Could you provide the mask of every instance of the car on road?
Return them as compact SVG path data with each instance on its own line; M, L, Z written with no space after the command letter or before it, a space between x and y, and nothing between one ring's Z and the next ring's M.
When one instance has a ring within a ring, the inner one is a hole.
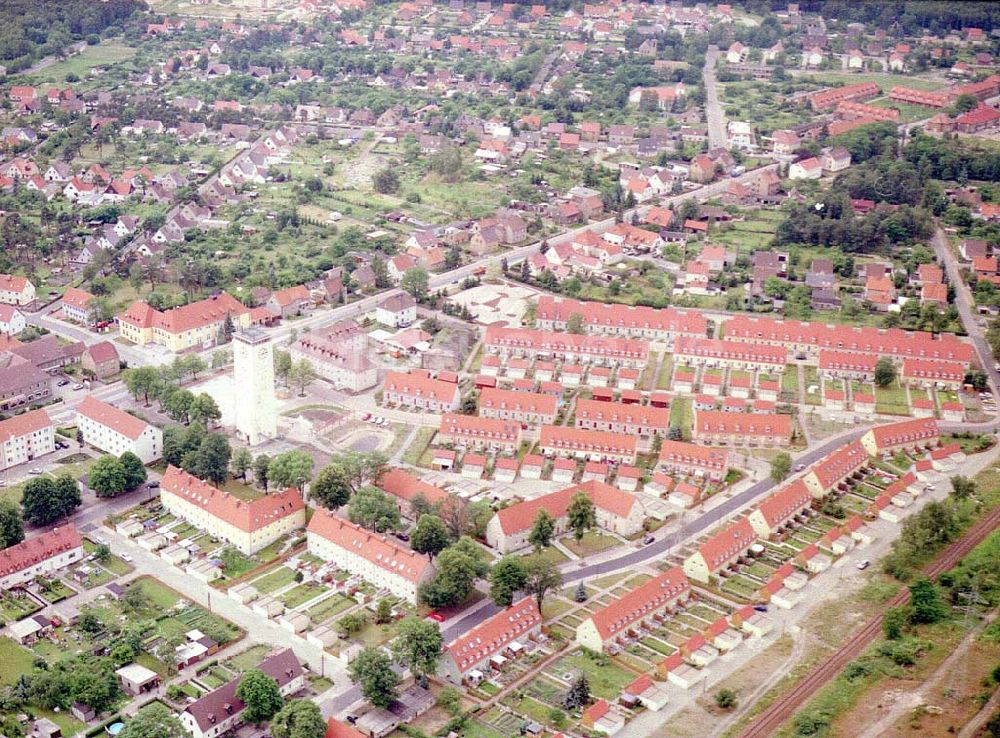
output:
M67 379L62 379L57 382L57 386L61 387L69 384L71 382Z
M394 534L397 539L404 542L408 542L410 539L410 537L407 533L398 532Z
M126 553L123 553L119 556L126 562L131 563L133 559L132 560L132 556Z
M800 464L795 465L794 470L796 472L800 472L804 470L805 469L805 465L800 463Z
M40 475L43 473L41 469L36 467L30 469L30 473L33 475Z
M151 480L147 482L147 487L150 488L159 488L160 486L160 481L158 480Z
M755 605L753 609L758 612L766 613L768 611L768 607L765 605Z
M366 422L370 420L372 416L371 413L366 413L362 415L362 420Z
M861 570L865 570L870 566L871 562L866 559L859 561L857 565L857 569Z
M74 385L73 386L73 390L78 391L83 389L85 385L78 383Z
M442 614L436 611L432 611L425 617L439 623L444 622L445 618Z
M656 539L655 538L655 537L651 535L647 535L643 537L642 542L644 545L648 545L654 543Z

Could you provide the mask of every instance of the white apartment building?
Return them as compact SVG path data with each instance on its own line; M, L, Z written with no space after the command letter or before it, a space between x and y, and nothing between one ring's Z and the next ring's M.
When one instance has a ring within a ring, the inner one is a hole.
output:
M0 471L32 460L55 450L54 435L54 424L44 409L38 409L0 421Z
M81 538L74 525L70 524L65 526L55 528L37 537L23 541L0 551L0 590L5 591L32 581L38 576L47 576L85 558Z
M317 509L310 521L307 530L307 543L309 552L338 567L358 575L374 585L387 588L395 595L415 605L419 585L433 577L435 568L429 557L415 552L379 534L372 532L322 509Z
M88 395L77 409L76 421L86 443L107 453L119 456L126 452L132 452L147 464L159 459L162 455L163 439L160 429L122 410Z
M174 466L169 466L161 481L160 497L165 509L211 535L227 541L245 555L251 555L289 533L305 526L305 508L300 492L292 487L252 501L242 500L201 480Z

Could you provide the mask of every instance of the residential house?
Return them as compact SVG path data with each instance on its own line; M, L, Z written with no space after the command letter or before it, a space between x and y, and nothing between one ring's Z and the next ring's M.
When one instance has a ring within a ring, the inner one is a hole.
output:
M145 464L151 463L162 457L163 437L160 429L145 421L97 398L88 394L79 405L76 412L76 423L85 443L107 453L118 456L128 451L134 453Z

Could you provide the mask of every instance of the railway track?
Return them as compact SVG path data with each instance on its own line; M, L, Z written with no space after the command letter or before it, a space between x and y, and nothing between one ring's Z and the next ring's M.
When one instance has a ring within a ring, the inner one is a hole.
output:
M882 632L882 614L873 617L858 630L837 650L780 698L759 715L739 734L739 738L765 738L774 734L810 698L824 685L839 674L848 663L860 655ZM967 530L963 536L947 548L922 570L927 576L935 577L953 567L1000 525L1000 506ZM885 604L886 609L904 604L908 598L908 589L904 588Z

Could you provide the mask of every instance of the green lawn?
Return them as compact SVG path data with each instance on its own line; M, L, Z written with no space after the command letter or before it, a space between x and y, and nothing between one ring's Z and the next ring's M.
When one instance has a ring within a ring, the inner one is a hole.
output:
M906 390L899 385L898 381L894 381L892 385L883 388L875 386L876 410L880 413L902 415L909 415L909 405Z
M820 71L804 75L798 76L797 80L810 81L823 85L848 85L866 82L875 82L886 93L894 86L904 86L914 89L931 91L940 89L946 85L935 80L922 79L911 75L906 76L881 73L852 73L829 71Z
M300 584L284 593L280 598L290 610L323 593L327 589L322 586L312 582Z
M34 74L26 76L22 80L37 83L49 81L58 82L63 82L68 74L75 74L81 78L85 78L92 67L107 65L131 59L137 53L137 49L117 43L102 43L94 46L88 46L79 54L52 65Z
M357 604L355 600L339 595L335 595L326 599L310 608L306 611L313 622L318 623L328 619L348 609Z
M664 354L662 362L656 378L655 389L664 390L669 389L672 372L673 364L672 356L668 354Z
M141 577L134 582L131 586L139 586L150 601L154 608L162 612L172 608L180 599L177 593L162 583L150 577Z
M261 644L253 646L228 660L225 665L233 670L241 673L254 668L267 656L271 649L269 645Z
M436 432L434 428L425 428L423 427L418 429L410 445L404 453L402 457L402 462L415 466L419 464L425 452L428 448Z
M593 531L588 531L578 543L573 535L564 536L560 541L565 547L577 555L583 557L606 550L620 544L619 540L613 536Z
M264 496L264 492L236 479L229 479L222 487L223 490L240 499L251 502L260 499Z
M8 637L0 637L0 684L7 686L14 684L20 675L31 673L34 658L33 654L19 645Z
M265 575L252 581L251 584L261 593L266 594L275 591L288 584L292 583L295 579L295 572L285 566L280 566Z
M681 429L683 440L690 440L693 421L693 403L691 398L687 397L676 397L672 399L670 407L670 425Z
M608 657L601 655L593 660L582 651L559 660L555 665L549 668L550 672L560 675L564 672L577 670L586 674L593 695L610 700L616 699L624 686L628 684L635 679L635 675L613 664Z

